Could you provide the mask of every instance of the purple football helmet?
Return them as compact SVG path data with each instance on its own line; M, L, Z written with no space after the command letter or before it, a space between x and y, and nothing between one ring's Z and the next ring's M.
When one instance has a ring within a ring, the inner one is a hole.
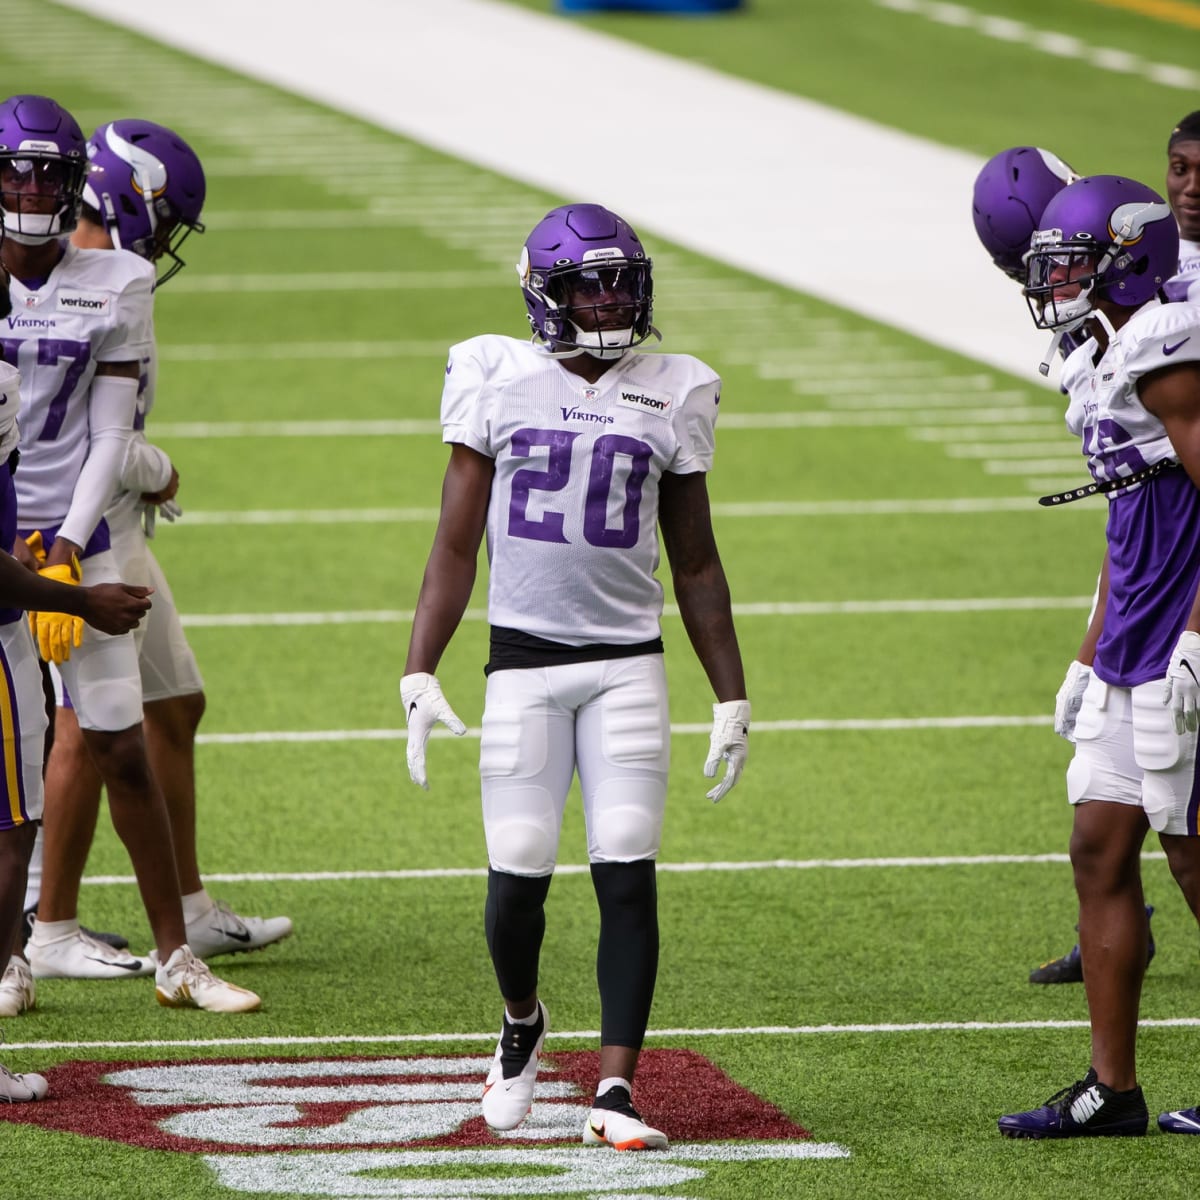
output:
M1013 279L1023 283L1025 279L1024 255L1046 205L1058 192L1079 177L1070 166L1049 151L1031 146L1016 146L1000 152L988 160L977 176L973 196L973 216L977 235L997 266Z
M525 242L517 269L535 341L566 357L585 352L601 359L618 359L629 349L658 334L652 325L652 264L634 230L620 217L596 203L557 207L538 223Z
M75 228L87 164L84 137L75 119L58 102L41 95L18 94L0 103L0 207L5 235L22 244L37 245L63 237Z
M1179 228L1166 201L1150 187L1122 176L1099 175L1081 178L1064 189L1047 204L1028 253L1025 293L1036 326L1066 332L1078 328L1095 310L1100 299L1132 309L1152 300L1178 268Z
M122 119L98 127L86 144L90 168L83 192L83 202L94 212L117 248L127 249L152 262L167 257L170 265L156 280L159 287L186 265L177 252L188 233L205 231L199 219L205 197L205 176L199 159L187 143L169 128L144 120Z

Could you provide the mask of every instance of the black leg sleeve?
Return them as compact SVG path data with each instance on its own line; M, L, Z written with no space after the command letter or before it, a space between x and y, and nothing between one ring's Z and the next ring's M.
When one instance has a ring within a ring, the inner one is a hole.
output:
M625 863L592 863L591 873L600 911L600 932L597 959L597 977L601 1000L601 1044L640 1048L647 1028L656 979L659 951L655 862L649 860Z
M553 876L527 877L489 870L484 922L486 939L502 997L514 1001L523 1000L536 992L540 952L545 930L544 904Z

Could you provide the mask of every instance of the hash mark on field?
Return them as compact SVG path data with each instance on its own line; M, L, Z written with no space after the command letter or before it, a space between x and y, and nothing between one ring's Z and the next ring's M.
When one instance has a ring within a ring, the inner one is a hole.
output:
M1117 74L1135 75L1162 86L1191 91L1200 90L1200 73L1184 66L1150 62L1124 50L1091 45L1072 35L1033 28L1021 21L1006 17L978 12L962 5L936 0L876 0L877 5L895 12L918 16L937 23L969 30L998 40L1025 45L1033 49L1056 57L1081 61L1091 66ZM1126 2L1125 7L1136 7L1133 3Z

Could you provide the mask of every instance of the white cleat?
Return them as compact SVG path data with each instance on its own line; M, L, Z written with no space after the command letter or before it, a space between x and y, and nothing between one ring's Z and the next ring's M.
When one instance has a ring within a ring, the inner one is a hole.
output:
M633 1106L629 1093L623 1087L613 1086L601 1097L596 1100L611 1107L595 1107L591 1109L584 1127L582 1140L585 1145L606 1145L619 1150L659 1150L668 1148L668 1138L664 1133L647 1125Z
M196 1008L218 1013L240 1013L257 1011L261 1006L261 999L257 994L216 977L202 960L194 955L186 943L174 951L165 964L158 964L157 951L150 953L156 967L155 978L157 1003L167 1007L184 1008Z
M18 1103L41 1100L48 1094L48 1081L38 1073L15 1074L6 1067L0 1064L0 1103Z
M111 979L149 975L155 970L150 958L136 958L127 951L118 949L96 939L78 928L53 940L39 941L37 925L26 945L26 952L34 978Z
M195 955L203 959L219 955L244 952L260 949L289 937L293 931L292 921L287 917L247 917L237 914L223 901L215 901L210 909L200 918L186 924L187 943Z
M28 963L18 955L13 955L0 980L0 1017L15 1017L26 1011L34 1009L36 1003L36 991L33 977Z
M516 1128L531 1111L539 1058L548 1028L548 1012L544 1004L538 1000L539 1020L532 1025L513 1024L505 1015L493 1065L485 1081L482 1099L482 1112L487 1125L494 1130L505 1131Z

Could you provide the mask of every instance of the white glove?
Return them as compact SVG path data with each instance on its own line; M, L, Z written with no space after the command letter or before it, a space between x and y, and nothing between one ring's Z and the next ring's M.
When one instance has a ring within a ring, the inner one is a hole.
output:
M157 506L160 515L169 522L173 522L182 515L183 511L178 503L173 499L164 501Z
M1075 743L1074 731L1077 717L1081 707L1084 693L1091 677L1091 668L1075 659L1069 666L1065 678L1056 695L1054 718L1054 733L1070 742Z
M1200 725L1200 633L1186 631L1181 634L1171 658L1164 685L1163 704L1171 708L1177 733L1181 735L1186 731L1195 732Z
M425 748L432 728L439 722L445 724L455 736L462 736L466 731L466 725L454 712L444 697L436 676L428 673L414 673L403 677L400 683L400 691L408 727L407 762L412 781L428 791L425 761Z
M746 699L713 704L714 717L708 756L704 765L704 776L714 778L722 758L729 764L721 781L705 795L716 804L736 785L743 770L748 753L748 730L750 719L750 704Z

